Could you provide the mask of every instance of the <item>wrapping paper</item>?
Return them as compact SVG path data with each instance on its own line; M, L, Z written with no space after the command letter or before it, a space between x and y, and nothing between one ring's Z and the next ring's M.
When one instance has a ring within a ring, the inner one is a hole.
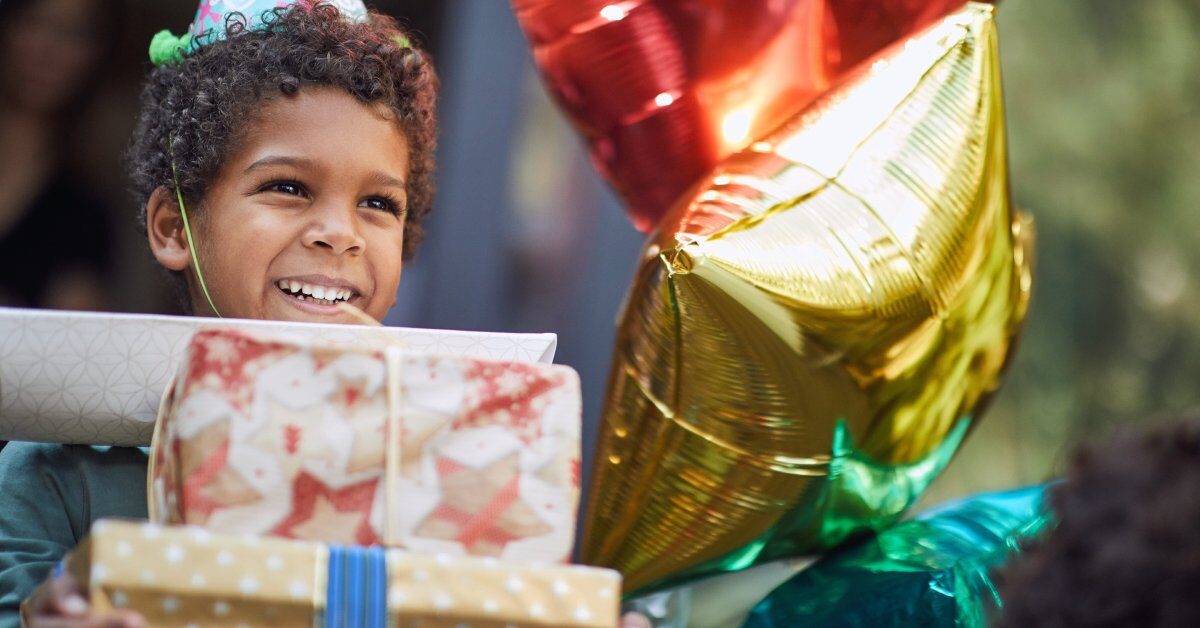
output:
M554 334L507 334L185 317L67 312L0 308L0 440L22 440L99 445L148 446L161 396L193 333L199 329L236 329L362 347L401 343L410 350L506 360L551 362L557 342Z
M579 487L580 390L577 375L569 367L409 353L392 346L380 351L271 340L225 329L197 332L170 393L164 401L159 434L152 449L149 502L152 521L199 524L217 531L366 545L381 544L421 551L565 562L572 548Z
M136 609L152 626L358 626L365 628L389 626L433 628L450 627L553 626L616 627L621 579L614 571L577 566L511 563L493 559L410 554L397 550L345 547L269 538L222 536L194 526L164 526L104 519L94 525L90 536L66 560L66 569L88 589L91 602L99 612L120 608Z

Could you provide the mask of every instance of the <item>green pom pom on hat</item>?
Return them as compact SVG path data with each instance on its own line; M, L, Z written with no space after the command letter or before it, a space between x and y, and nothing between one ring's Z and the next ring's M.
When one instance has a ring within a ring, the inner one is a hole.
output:
M149 51L149 57L155 65L173 64L181 61L191 42L191 35L176 36L168 30L164 29L155 34L150 44Z

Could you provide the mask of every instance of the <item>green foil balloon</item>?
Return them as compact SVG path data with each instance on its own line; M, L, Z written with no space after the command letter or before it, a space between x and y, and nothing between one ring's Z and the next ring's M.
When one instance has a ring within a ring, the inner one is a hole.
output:
M752 610L745 628L780 628L798 626L869 626L879 628L923 626L986 627L987 617L1002 605L991 576L994 569L1015 554L1018 540L1036 535L1051 521L1043 506L1044 486L1007 492L979 495L941 506L865 540L837 550L774 590Z

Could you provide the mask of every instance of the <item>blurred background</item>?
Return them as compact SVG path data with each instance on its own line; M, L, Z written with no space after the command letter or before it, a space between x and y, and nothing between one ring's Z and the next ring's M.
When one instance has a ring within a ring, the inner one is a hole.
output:
M1038 222L1037 275L1033 308L1021 349L995 406L924 500L928 504L968 492L1035 482L1054 475L1073 445L1124 424L1165 421L1200 402L1200 177L1200 4L1192 0L1005 0L999 10L1015 201ZM611 348L615 317L643 240L589 164L580 142L544 94L507 3L501 0L395 0L370 3L408 23L434 54L442 83L438 197L418 259L409 266L388 324L478 330L557 332L560 362L576 367L584 382L586 434L595 434ZM136 116L139 82L149 67L146 52L152 34L163 27L183 32L195 12L195 0L2 0L0 18L0 305L175 313L171 291L147 252L124 181L121 158Z

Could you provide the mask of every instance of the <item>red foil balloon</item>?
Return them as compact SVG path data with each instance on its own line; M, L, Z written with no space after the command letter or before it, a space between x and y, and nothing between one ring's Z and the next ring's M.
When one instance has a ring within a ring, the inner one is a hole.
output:
M814 99L850 69L894 41L912 33L966 3L959 0L512 0L518 20L532 44L535 60L550 90L587 140L593 163L624 199L636 228L648 232L683 192L726 157L770 131Z

